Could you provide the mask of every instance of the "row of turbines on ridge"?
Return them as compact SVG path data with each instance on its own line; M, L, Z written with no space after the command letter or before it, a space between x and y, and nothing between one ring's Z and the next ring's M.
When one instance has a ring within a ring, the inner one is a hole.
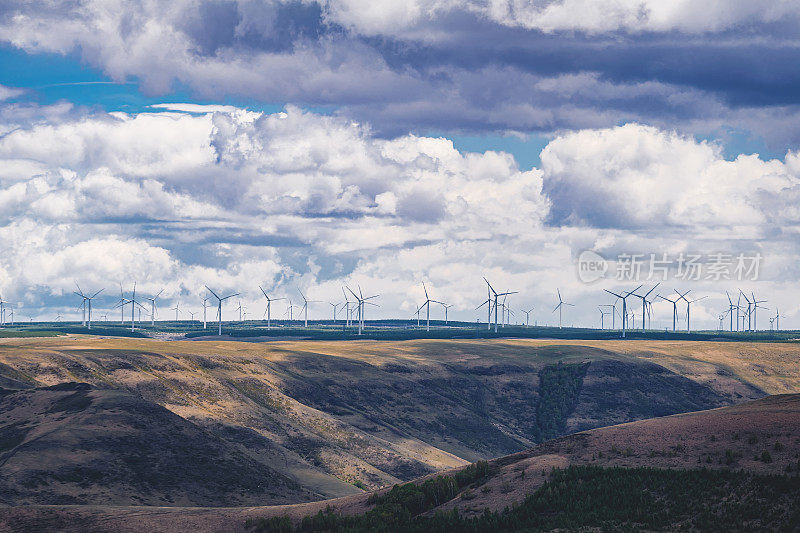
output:
M653 294L661 283L657 283L651 288L641 294L643 284L629 291L615 292L607 289L603 290L616 299L612 303L599 305L600 319L600 329L606 329L606 317L611 316L611 329L616 330L617 316L621 319L621 337L625 337L626 331L636 329L636 313L627 302L630 297L641 301L641 330L645 332L652 319L652 306L656 298L671 303L673 308L673 331L677 331L679 303L684 302L686 309L686 332L691 331L690 322L691 305L708 297L689 298L690 289L680 293L676 288L669 295ZM752 291L749 296L740 289L735 304L727 290L728 308L719 315L719 331L723 330L726 317L730 322L730 331L752 331L756 329L757 309L768 310L762 305L767 300L758 300ZM334 324L337 320L337 311L345 311L345 326L349 327L355 322L358 326L358 334L362 334L365 323L365 306L379 306L373 300L381 295L364 296L359 285L356 292L346 285L341 288L345 300L338 302L327 302L332 306ZM515 315L508 302L508 297L519 292L510 290L498 292L484 276L488 296L475 310L487 307L487 329L497 332L498 328L510 325L511 317ZM151 325L155 325L157 310L156 302L164 289L149 297L136 298L136 283L134 282L130 297L126 296L121 285L119 299L112 309L120 309L121 323L125 324L125 310L129 305L131 330L135 331L137 310L140 323L142 311L149 312ZM298 289L303 306L292 304L291 298L270 296L264 287L258 286L266 301L264 316L270 329L272 320L272 303L285 300L288 304L284 316L294 321L294 309L300 309L305 327L308 327L308 309L310 303L322 303L318 300L310 300ZM240 295L236 293L221 296L209 287L205 286L209 294L203 297L202 324L207 329L207 313L209 300L216 300L216 314L214 318L218 323L218 335L222 333L222 309L224 301ZM453 305L430 297L426 286L423 281L424 302L416 308L417 327L420 327L421 311L425 311L426 329L430 332L431 304L441 305L444 311L445 326L448 324L448 311ZM76 282L77 291L73 293L82 299L78 307L82 314L82 325L91 330L92 318L92 302L102 293L103 288L93 293L84 292ZM0 296L0 325L8 324L6 313L10 312L10 323L14 324L14 307ZM553 308L552 313L558 312L558 328L562 327L563 311L575 305L565 301L557 287L557 305ZM780 318L787 318L776 311L775 317L769 317L771 331L780 329ZM246 319L246 309L239 301L238 309L240 322ZM535 308L520 311L526 315L524 325L530 326L530 316ZM175 311L175 320L179 321L181 309L179 301L171 310ZM190 314L192 322L197 312L184 311ZM108 315L101 315L106 321Z

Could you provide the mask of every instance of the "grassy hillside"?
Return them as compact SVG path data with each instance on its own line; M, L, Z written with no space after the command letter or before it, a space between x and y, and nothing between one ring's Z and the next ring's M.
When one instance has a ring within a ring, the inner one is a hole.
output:
M68 383L45 388L31 388L17 392L0 388L0 501L10 506L28 503L143 505L240 505L269 502L279 503L314 500L319 496L261 462L256 449L239 447L236 442L221 439L161 407L124 392L94 389L86 384Z
M517 506L497 512L487 512L477 517L463 517L456 510L425 515L426 506L433 508L436 500L429 495L432 489L424 485L392 490L398 494L376 500L375 508L362 515L341 516L329 508L296 524L288 517L250 520L246 525L251 531L282 532L426 532L501 532L599 529L605 531L670 531L683 530L716 531L792 531L800 527L800 508L796 504L800 496L800 477L783 475L766 476L740 472L722 472L708 469L672 470L645 468L604 468L596 466L571 466L552 471L548 480L537 490ZM455 478L438 478L439 485L457 485Z
M221 531L247 532L260 531L544 531L556 530L651 531L700 530L720 531L767 530L797 531L800 488L800 394L774 396L730 407L629 423L565 436L513 455L429 475L411 483L401 483L372 493L294 505L238 508L55 506L23 506L4 509L0 516L0 529L129 532L148 530L176 532Z
M220 438L234 441L246 439L268 466L324 497L342 496L344 487L375 489L474 461L509 454L568 432L654 416L727 405L765 393L726 367L695 359L676 362L675 352L686 348L684 343L661 355L653 351L630 353L631 343L593 345L521 340L494 341L310 342L241 343L217 341L166 342L144 339L105 339L72 336L55 339L8 339L0 343L0 378L40 387L67 382L85 382L99 388L125 391L167 409ZM786 371L765 357L761 375Z
M800 395L775 396L739 406L631 423L563 437L521 453L374 493L359 504L352 501L331 501L315 513L271 514L248 519L245 526L254 531L476 531L625 530L673 531L678 530L796 530L800 525L800 508L796 505L800 492Z

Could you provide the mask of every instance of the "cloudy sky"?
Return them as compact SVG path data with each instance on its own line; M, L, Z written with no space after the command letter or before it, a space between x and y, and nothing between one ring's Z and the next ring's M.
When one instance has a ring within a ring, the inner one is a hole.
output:
M740 288L765 300L758 327L769 329L768 315L785 314L780 327L799 327L800 103L800 1L521 0L297 1L0 1L0 296L16 304L18 318L77 317L73 283L110 294L96 306L110 308L121 282L149 295L162 288L161 317L173 316L168 306L199 310L203 284L239 292L252 318L265 310L257 285L297 303L300 289L322 302L340 300L343 282L382 296L373 316L409 317L421 300L423 279L435 297L454 304L450 316L470 321L485 315L474 308L485 298L484 275L499 289L519 290L508 303L516 310L535 308L530 320L553 324L556 287L576 307L567 309L565 324L598 326L604 292L663 282L656 292L693 291L693 327L716 328L728 301ZM604 277L588 279L578 267L586 249L608 260ZM671 303L658 302L653 327L671 326ZM330 317L330 305L312 305L311 318Z

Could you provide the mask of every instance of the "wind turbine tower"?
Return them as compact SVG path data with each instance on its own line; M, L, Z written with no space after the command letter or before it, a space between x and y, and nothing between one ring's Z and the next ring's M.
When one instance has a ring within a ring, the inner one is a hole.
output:
M489 329L491 329L492 306L494 311L494 323L495 333L498 333L498 318L499 296L507 296L513 294L517 294L517 291L512 291L501 293L497 293L485 277L482 279L487 283L489 294L489 299L478 307L479 308L486 303L489 302ZM493 300L493 306L492 303L492 298Z
M179 320L179 313L180 309L179 307L180 303L178 300L175 307L169 309L175 311L175 321L178 322Z
M530 313L536 308L532 307L531 309L522 311L526 316L526 327L530 327L529 323Z
M450 307L453 307L453 304L447 304L441 303L442 307L443 306L445 313L445 324L447 327L448 323L448 311Z
M267 301L267 305L265 310L265 314L267 318L267 323L268 321L267 328L269 329L271 326L271 302L276 301L284 300L286 298L270 298L270 297L263 288L259 284L259 288Z
M628 317L627 304L627 298L631 296L636 291L640 289L643 286L641 285L635 289L624 294L625 295L615 293L607 289L603 290L614 296L619 300L622 300L622 312L621 310L622 326L621 337L625 338L626 334L626 330Z
M87 327L87 329L91 329L92 307L92 300L98 296L104 289L100 289L90 296L84 294L80 287L76 284L78 291L74 293L82 297L83 301L84 317L84 323Z
M150 301L151 305L151 311L150 309L151 319L151 326L154 326L154 321L156 313L156 300L160 295L163 291L163 287L155 296L146 298L146 300Z
M558 302L557 306L552 311L554 314L556 310L559 311L559 329L563 328L562 327L562 310L564 305L570 306L574 306L574 304L568 303L563 300L560 293L560 289L557 288Z
M438 303L444 305L443 303L435 300L430 299L424 282L422 282L423 288L425 294L426 300L420 307L420 309L425 306L426 310L426 320L427 324L426 327L426 331L430 332L430 303Z
M691 332L690 325L690 306L691 304L704 299L708 297L706 296L701 297L693 300L688 300L685 296L689 291L680 297L686 302L687 308L687 333ZM678 293L677 289L675 292Z
M221 297L207 286L205 286L208 291L218 300L218 336L221 336L222 312L222 302L232 297L240 295L236 293L223 297Z
M757 300L753 292L750 293L753 299L753 325L752 323L753 330L757 331L757 309L762 309L767 310L767 308L759 305L759 304L768 302L765 300Z
M304 315L304 327L307 328L308 326L308 304L311 303L317 302L318 301L313 301L307 300L307 299L303 293L298 288L298 291L303 299L304 303L302 308Z
M358 286L359 291L358 295L348 287L347 288L356 299L358 304L357 308L358 310L358 319L359 327L358 334L361 335L364 327L365 305L368 304L376 306L378 305L374 303L368 301L379 296L378 294L367 297L364 297L360 285Z

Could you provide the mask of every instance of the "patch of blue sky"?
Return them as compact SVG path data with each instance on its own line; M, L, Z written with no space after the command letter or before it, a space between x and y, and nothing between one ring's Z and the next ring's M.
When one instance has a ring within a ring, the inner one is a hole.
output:
M10 46L0 46L0 85L24 89L24 93L8 101L32 101L44 105L67 100L75 105L101 109L108 112L120 111L128 113L153 112L158 110L152 105L167 103L187 103L205 105L229 105L267 113L274 113L285 109L285 103L273 103L244 98L227 97L214 100L197 98L187 87L177 84L169 94L150 96L143 93L135 79L122 83L114 82L100 70L86 65L75 55L64 55L52 53L29 53ZM541 166L540 153L550 140L550 136L538 134L518 135L461 135L444 132L427 132L426 135L443 136L452 140L455 147L462 152L484 152L488 150L504 151L513 155L520 169L525 170ZM785 153L769 149L764 140L748 131L729 129L722 129L707 135L697 135L696 139L720 142L726 159L734 159L740 154L757 153L764 160L776 158L782 159ZM302 109L320 114L334 114L338 109L334 106L301 106Z

